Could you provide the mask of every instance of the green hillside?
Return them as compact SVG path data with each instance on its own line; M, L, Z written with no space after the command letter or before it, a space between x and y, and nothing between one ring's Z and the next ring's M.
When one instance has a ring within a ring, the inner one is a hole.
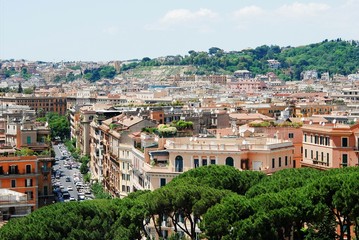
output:
M247 49L239 51L234 51L226 52L220 48L214 47L210 48L207 53L203 51L197 52L192 50L188 52L188 55L182 56L169 56L162 58L151 59L147 57L143 58L141 61L123 65L121 72L125 73L132 69L137 69L145 66L149 67L168 66L193 66L195 68L184 73L188 74L230 74L237 70L241 70L246 69L256 74L264 74L268 72L274 72L281 78L285 80L295 80L300 79L300 73L305 70L317 70L319 74L328 72L332 75L337 74L347 75L359 71L359 41L345 41L338 39L330 41L326 40L322 42L298 47L280 47L275 45L269 46L265 45L252 49ZM269 58L277 60L281 63L280 69L270 69L268 63Z

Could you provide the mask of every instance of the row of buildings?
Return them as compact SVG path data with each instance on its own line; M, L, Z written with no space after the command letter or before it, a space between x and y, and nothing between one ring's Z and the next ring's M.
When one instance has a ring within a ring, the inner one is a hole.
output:
M51 152L50 130L45 123L36 122L36 115L34 110L24 106L9 103L7 104L2 104L2 110L0 114L0 209L0 219L7 219L14 217L18 217L26 215L42 206L52 203L53 197L51 178L53 159Z

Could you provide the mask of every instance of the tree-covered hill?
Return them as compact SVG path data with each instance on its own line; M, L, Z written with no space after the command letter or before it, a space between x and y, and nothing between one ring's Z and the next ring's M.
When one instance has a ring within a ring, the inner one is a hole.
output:
M196 230L199 226L201 233L199 238L213 240L247 239L251 240L272 239L314 239L318 240L329 239L359 239L359 167L336 169L324 172L306 168L282 170L269 176L253 171L241 171L229 166L212 165L193 169L181 175L162 188L152 191L138 191L123 199L101 200L78 202L60 203L44 207L21 219L13 219L0 229L0 239L8 240L35 239L141 239L148 236L148 223L154 223L154 229L160 237L165 237L160 219L166 219L173 227L175 234L165 239L184 239L181 233L185 232L188 239L196 239ZM353 232L347 231L351 227ZM186 227L182 222L187 222Z
M256 74L264 74L268 72L274 72L281 78L287 80L298 80L302 71L307 70L317 70L319 74L328 72L332 75L337 74L347 75L359 71L359 41L345 41L338 39L329 41L325 39L323 42L299 47L284 47L263 45L253 49L247 49L239 51L232 51L226 52L220 48L214 47L210 48L207 52L202 51L198 52L191 50L188 55L182 56L170 56L152 59L145 57L140 61L122 65L121 73L125 72L129 70L145 66L182 65L196 66L196 70L187 72L187 74L230 74L237 70L249 70ZM278 69L271 69L267 61L271 59L278 60L282 66Z

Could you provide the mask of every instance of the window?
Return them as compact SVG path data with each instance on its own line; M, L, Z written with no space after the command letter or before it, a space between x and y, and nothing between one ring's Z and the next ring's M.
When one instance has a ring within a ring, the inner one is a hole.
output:
M130 192L130 186L127 186L127 190L126 188L127 192Z
M9 173L12 174L18 174L19 173L18 168L18 166L16 165L11 165L13 166L9 166Z
M304 134L304 142L307 142L307 134Z
M311 135L310 138L310 143L313 143L313 135Z
M272 158L272 168L275 168L275 158Z
M160 187L162 187L166 185L166 178L160 178Z
M343 137L342 140L342 147L348 147L348 138L347 137Z
M288 164L288 158L289 157L285 156L285 166L289 165Z
M342 154L342 165L343 167L347 167L348 165L348 155L346 154Z
M199 166L199 159L194 159L194 168L200 167Z
M122 192L125 192L126 190L126 186L124 185L122 185Z
M31 144L31 136L27 136L27 144Z
M126 180L129 181L130 181L130 174L126 174L126 178L127 176Z
M319 143L318 136L315 136L315 144L318 144Z
M14 188L16 187L16 180L11 180L11 187Z
M325 153L321 152L321 160L323 163L324 159L324 154Z
M278 166L281 167L281 157L279 157L279 162L278 160L279 164Z
M4 174L3 168L4 167L0 166L0 174Z
M26 165L26 172L27 174L31 173L31 165Z
M288 136L288 138L292 139L293 137L294 139L294 133L289 133Z
M307 149L304 150L305 156L306 159L307 157Z
M125 181L126 179L126 174L122 174L122 180Z
M207 166L207 159L202 159L202 166Z
M211 161L211 165L215 165L216 164L216 160L214 159L209 160Z
M325 137L325 145L328 146L330 145L330 138L329 137Z
M329 166L329 153L327 153L327 166Z
M175 159L175 171L178 172L183 172L183 160L182 156L180 156L178 155Z
M234 166L234 161L232 157L227 157L225 161L225 164L229 166Z
M33 198L33 192L31 191L27 191L26 194L27 194L27 198L28 200L32 200Z
M316 160L319 160L318 150L317 152L316 150Z
M313 159L313 150L311 150L311 159Z
M324 143L324 137L322 136L320 136L320 145L323 145Z
M44 194L45 196L48 195L48 186L44 186Z
M32 179L25 179L25 187L31 187L32 185Z

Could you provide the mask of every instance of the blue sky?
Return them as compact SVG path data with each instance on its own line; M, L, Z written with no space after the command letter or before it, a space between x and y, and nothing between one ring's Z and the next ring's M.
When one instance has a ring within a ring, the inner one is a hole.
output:
M315 0L311 1L257 0L225 0L221 1L195 0L106 0L102 1L86 0L63 0L59 1L47 0L0 0L0 59L19 59L53 61L90 61L99 61L122 60L147 57L153 58L168 55L187 55L189 50L206 51L211 47L218 47L227 51L236 50L263 45L296 46L319 42L325 39L332 39L359 40L359 0Z

